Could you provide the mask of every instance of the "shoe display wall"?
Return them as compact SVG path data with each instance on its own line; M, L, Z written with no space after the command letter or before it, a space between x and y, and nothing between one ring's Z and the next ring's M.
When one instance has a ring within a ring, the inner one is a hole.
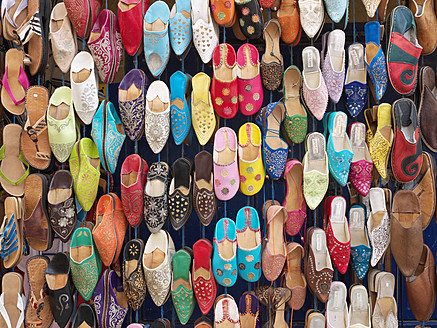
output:
M0 328L213 328L358 328L433 327L437 321L435 256L437 251L436 189L437 113L436 62L437 27L436 0L410 0L406 3L370 0L2 0L0 18Z

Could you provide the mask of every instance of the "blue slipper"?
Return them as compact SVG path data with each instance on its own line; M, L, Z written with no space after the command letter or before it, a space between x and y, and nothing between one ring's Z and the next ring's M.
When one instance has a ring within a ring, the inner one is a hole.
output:
M191 8L191 0L176 0L172 8L170 15L170 41L173 49L176 55L179 56L183 55L190 45L192 40ZM187 13L189 18L186 18L182 12Z
M259 216L255 208L247 206L240 209L237 214L236 219L237 242L238 246L237 253L237 258L239 271L239 275L245 280L249 282L254 282L259 280L261 273L261 237Z
M234 221L228 218L223 218L217 222L214 234L214 240L213 247L214 251L212 265L213 263L213 273L216 280L221 286L229 287L233 286L237 280L237 273L238 269L237 264L237 250L236 227ZM226 240L232 244L225 243Z
M169 60L170 51L169 36L169 23L170 11L167 4L162 1L156 1L148 9L144 18L144 52L147 65L151 73L155 77L159 77L166 67ZM162 23L165 26L163 30L159 30L159 27Z
M344 88L346 97L346 107L353 118L356 117L362 110L366 104L367 96L367 75L364 60L364 49L362 44L358 43L352 43L348 49L348 55L349 59Z
M341 19L345 16L347 8L348 8L349 2L348 0L325 0L325 7L328 14L331 19L334 23L339 23Z
M364 205L360 203L356 203L351 206L349 212L349 225L351 233L351 249L352 267L359 280L363 280L369 268L370 259L372 252L370 245L366 222L366 209Z
M171 117L171 124L172 134L176 145L180 145L186 138L190 131L191 125L190 94L191 96L191 76L180 71L177 71L171 75L170 80L171 108L170 107ZM183 109L179 107L183 105Z
M387 81L386 60L383 51L380 44L381 31L381 27L378 21L372 21L365 24L365 40L366 44L365 59L367 70L370 76L375 92L375 96L378 103L381 99L386 91L388 80ZM375 54L373 58L371 54Z
M97 146L102 165L104 169L112 174L115 172L120 152L126 136L124 130L121 120L118 115L113 104L106 100L101 102L98 110L93 118L91 135L95 144Z
M339 111L325 114L323 122L326 137L327 134L327 151L329 168L332 175L339 184L344 187L348 180L349 170L353 155L351 143L346 132L347 122L347 115L343 112Z

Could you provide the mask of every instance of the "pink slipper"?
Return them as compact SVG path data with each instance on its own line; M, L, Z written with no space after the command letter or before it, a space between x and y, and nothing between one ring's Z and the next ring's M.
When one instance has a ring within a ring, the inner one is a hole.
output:
M259 55L258 51L255 46L247 43L243 45L238 49L237 56L237 64L240 69L237 76L239 99L239 108L242 114L248 116L257 113L261 107L263 102L263 88L260 74Z
M213 155L214 167L214 187L217 198L221 200L229 200L236 194L239 188L239 174L237 158L237 137L234 131L231 128L223 127L216 132L214 140L214 151Z

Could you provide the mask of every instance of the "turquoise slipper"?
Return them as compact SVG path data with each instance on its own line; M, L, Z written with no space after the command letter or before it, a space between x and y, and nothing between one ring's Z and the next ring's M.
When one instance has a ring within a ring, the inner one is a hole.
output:
M170 107L171 117L171 128L173 137L176 145L180 145L185 140L189 133L191 128L191 106L190 102L191 90L191 76L180 71L177 71L171 75L170 80L171 108Z

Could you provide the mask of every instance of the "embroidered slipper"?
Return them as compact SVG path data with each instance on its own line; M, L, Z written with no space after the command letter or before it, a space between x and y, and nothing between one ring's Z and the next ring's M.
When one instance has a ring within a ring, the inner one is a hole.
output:
M366 209L364 205L360 203L351 205L349 212L349 222L351 237L351 265L359 280L364 279L369 268L370 261L372 250L370 247L370 242L366 222Z
M201 312L205 315L209 312L213 305L216 296L217 288L213 273L211 258L213 247L210 241L206 239L199 239L193 246L193 256L192 275L194 292Z
M301 13L300 18L300 22L305 33L310 39L314 39L316 41L324 25L325 21L325 12L323 2L322 0L298 0L299 9Z
M302 50L303 66L302 76L303 78L303 97L306 106L311 112L317 120L322 120L328 104L328 90L320 68L320 54L317 48L310 46Z
M169 189L168 205L169 209L170 221L174 230L178 230L183 227L191 215L193 207L192 204L193 201L192 196L192 182L193 178L192 173L192 163L190 159L183 157L181 157L174 162L172 166L172 178Z
M29 293L29 298L26 305L25 314L25 321L26 327L34 327L49 328L54 320L50 305L49 296L44 291L44 285L46 284L45 273L49 263L48 257L39 255L41 256L34 256L29 259L26 264L26 273L29 279L30 290Z
M214 191L213 166L213 157L208 151L200 151L195 157L195 166L193 188L193 206L201 223L205 226L208 226L211 222L215 215L217 207L217 203Z
M149 0L120 0L118 3L118 16L120 27L121 40L126 51L130 56L134 56L140 48L142 42L143 24L143 18L145 14L150 6Z
M284 177L287 186L286 191L286 195L282 205L285 207L288 217L285 227L286 233L292 236L298 234L307 217L306 210L306 205L303 193L303 164L294 159L292 160L287 160L286 167L284 173Z
M50 218L50 223L52 228L64 243L68 242L77 224L77 217L74 198L73 187L73 179L70 172L66 170L57 170L50 183L49 189L47 197L48 201L48 211Z
M321 54L322 62L322 72L328 91L329 97L333 103L338 103L343 92L345 73L345 53L344 46L346 37L344 31L337 29L333 31L325 33L322 38L322 50Z
M258 112L262 105L263 99L263 91L260 73L259 53L255 46L247 43L239 47L237 54L237 64L239 69L237 73L237 77L239 98L239 108L241 113L247 116L255 114Z
M191 277L191 270L193 251L188 247L180 250L173 255L172 260L173 273L171 291L173 303L180 322L183 326L188 322L195 308L195 300Z
M258 214L255 208L248 206L242 208L237 212L236 221L237 243L237 252L238 270L240 277L249 282L255 282L259 280L261 275L261 240L260 223Z
M24 327L26 298L23 293L23 278L19 273L13 272L7 272L2 278L2 293L0 296L0 326L7 328L19 328Z
M293 310L300 310L303 306L305 302L306 297L306 293L307 283L304 273L302 271L302 261L305 256L305 252L303 247L299 243L293 242L289 242L287 245L287 262L284 268L283 278L282 283L282 287L290 289L292 293L292 298L288 302L288 306Z
M27 90L26 97L26 105L27 119L22 131L20 139L20 148L23 155L27 162L34 168L39 170L43 170L47 169L51 162L52 156L49 141L49 137L46 118L46 112L49 102L48 90L44 87L40 86L32 86Z
M143 71L139 69L131 69L124 77L119 85L118 95L120 116L127 136L133 141L138 140L142 137L144 130L145 117L144 113L145 109L145 100L146 92L149 86L149 80Z
M74 145L69 161L70 171L73 177L74 187L76 198L84 211L88 212L91 208L96 198L100 176L100 160L98 150L96 146L92 140L88 138L83 138Z
M91 31L87 44L95 62L100 79L104 83L112 83L114 80L120 64L122 55L122 43L118 19L113 12L105 8L99 15Z
M4 211L5 216L0 228L0 237L2 241L2 247L0 253L0 255L3 260L4 267L8 269L13 267L20 262L23 254L23 217L22 201L20 198L12 197L7 197L4 202Z
M213 71L214 73L211 88L211 94L213 101L214 111L221 117L228 119L233 118L236 114L238 110L238 88L237 75L236 54L234 48L229 44L223 43L215 48L213 55Z
M288 152L288 145L280 136L280 126L284 119L285 115L285 105L281 102L274 102L276 103L271 103L261 111L256 120L259 125L262 126L263 136L263 149L264 165L268 174L274 179L276 180L282 177L285 168Z
M367 75L364 60L364 48L362 44L358 43L354 43L348 47L348 67L344 84L344 88L346 99L346 107L352 117L357 117L367 103Z
M64 86L56 89L50 98L50 100L46 115L48 134L51 149L56 159L62 163L66 162L72 151L74 145L77 140L78 135L72 100L72 90L68 87Z
M238 27L242 34L243 40L248 39L257 39L261 37L263 29L263 17L261 12L260 3L258 0L235 0L236 9L238 17L238 24L234 24L233 28Z
M78 51L76 35L71 25L71 23L67 15L67 11L64 2L55 5L52 11L50 21L50 31L49 38L51 42L52 53L56 64L64 74L67 74L70 68L72 60Z
M100 256L103 264L107 267L117 262L122 249L124 239L128 224L125 218L121 201L116 194L110 193L100 197L96 209L96 224L92 231L94 241Z
M182 56L185 52L189 51L192 39L192 35L191 12L191 0L177 0L171 9L169 21L170 25L170 37L171 45L174 51L177 56Z
M365 140L366 130L364 123L358 122L354 122L349 127L349 134L354 155L350 167L349 176L349 180L354 188L364 197L368 194L371 184L373 168L373 164L368 147Z
M288 67L284 74L284 82L283 86L285 113L285 118L281 128L282 134L289 145L298 144L304 141L307 131L307 113L301 101L302 79L301 72L297 66L291 65L293 66Z
M89 0L79 0L81 1L73 0L68 0L64 1L68 16L77 35L81 38L87 38L93 25L92 18L92 13L91 4ZM95 1L101 5L101 1Z
M364 28L365 30L365 43L366 41L365 57L366 67L371 79L371 90L375 99L378 103L382 98L386 90L388 81L386 67L386 60L381 45L381 26L376 20L365 24Z
M156 154L160 153L165 146L167 142L170 131L170 92L166 84L162 81L157 81L151 82L151 84L147 91L146 98L146 107L145 130L146 139L152 151Z
M214 187L217 198L221 200L229 200L234 197L238 190L240 182L238 169L237 154L237 137L235 133L231 128L223 127L216 132L214 140L214 151L213 155L214 163Z
M192 0L191 17L193 33L193 42L198 53L204 64L206 64L210 62L212 58L214 49L219 45L219 28L216 22L211 16L211 12L208 1L198 0Z
M150 167L147 176L146 186L144 192L144 216L147 227L151 233L157 233L163 227L167 220L168 216L168 197L169 179L170 170L168 164L164 162L154 162Z
M191 105L192 124L200 145L204 145L211 139L216 127L216 119L212 104L210 89L211 79L207 74L200 72L193 77L192 82Z
M5 59L5 71L2 79L1 100L3 107L13 115L22 115L24 112L26 91L30 85L29 81L24 69L24 53L16 49L10 49L6 52Z
M274 18L265 24L263 35L266 43L265 52L262 57L261 64L261 73L263 84L269 91L273 91L277 89L280 85L282 80L284 69L283 58L280 52L280 45L281 27L279 21Z
M91 124L94 115L98 108L99 104L97 82L98 84L97 77L95 73L95 67L93 59L90 53L83 51L76 55L71 64L70 72L70 76L72 95L75 111L82 122L86 125Z
M17 31L18 37L22 45L28 44L28 55L31 60L29 67L30 74L33 76L43 73L45 71L48 59L48 41L49 27L51 7L51 3L44 0L28 0L28 14L27 21L18 28Z
M37 173L27 176L25 183L25 192L23 201L24 209L24 225L26 236L29 246L38 251L45 251L51 248L53 243L53 231L50 224L50 217L47 208L47 198L49 183L47 176Z
M2 33L4 38L9 41L14 39L16 29L22 25L27 19L28 13L28 1L26 0L14 1L16 0L6 0L2 1L1 8L2 11L1 16L2 23L0 27L0 30L3 29Z
M211 0L211 9L215 22L221 26L226 27L230 27L234 24L236 19L235 4L235 0Z
M126 137L123 126L114 106L111 102L104 100L101 104L93 119L91 134L94 141L98 149L103 169L108 172L114 174L122 146Z
M132 227L136 227L142 220L144 211L144 191L149 167L145 160L136 154L130 154L124 161L120 171L121 179L121 196L124 212L129 223Z
M313 210L318 206L323 199L328 189L329 183L329 178L328 159L325 147L326 143L323 135L317 132L313 132L308 135L305 143L306 153L303 159L304 173L303 187L304 195L307 204L310 209Z
M170 110L171 114L171 120L172 134L176 145L180 145L188 136L191 130L191 115L190 106L191 84L191 76L180 71L177 71L170 76L170 84L171 106Z
M17 124L7 124L3 130L3 145L0 149L0 182L3 189L9 194L13 196L20 197L24 195L24 184L26 178L29 174L29 165L20 151L19 144L20 142L21 126Z
M262 137L260 129L253 123L245 123L240 127L238 139L239 139L238 147L239 159L240 185L240 191L244 194L249 196L254 195L262 189L265 179L265 172L261 149L262 149L261 142L261 137Z
M277 13L277 18L280 23L282 32L281 37L282 41L288 44L294 43L297 39L299 34L300 28L300 17L298 7L297 0L283 0Z
M71 239L70 250L70 263L72 279L77 290L84 300L88 301L92 296L99 279L102 267L102 262L93 241L91 230L87 227L79 227L74 233ZM91 228L94 226L91 222Z
M231 295L227 295L223 294L218 297L215 302L215 306L214 315L215 323L214 327L225 327L236 328L240 327L239 313L237 305L234 299Z
M259 318L260 314L259 303L257 296L253 293L249 292L246 292L241 295L239 302L239 316L241 327L249 327L260 328Z
M144 53L147 65L151 74L155 77L160 76L166 67L169 60L170 54L169 27L169 23L170 11L167 4L163 1L156 1L148 9L144 17Z
M123 253L123 287L130 307L135 311L141 308L146 296L147 288L142 264L142 260L144 249L144 242L140 239L133 239L126 243Z
M265 246L262 253L262 270L265 277L268 281L273 281L277 279L282 271L283 268L286 261L286 245L284 242L284 226L288 219L286 210L284 207L276 205L271 205L267 211L267 218L266 222L267 230L267 234L265 238Z
M214 232L214 241L213 243L214 251L212 263L213 265L213 271L215 279L220 285L227 287L233 286L237 280L238 265L237 258L237 248L236 227L234 221L228 218L223 218L217 222Z

